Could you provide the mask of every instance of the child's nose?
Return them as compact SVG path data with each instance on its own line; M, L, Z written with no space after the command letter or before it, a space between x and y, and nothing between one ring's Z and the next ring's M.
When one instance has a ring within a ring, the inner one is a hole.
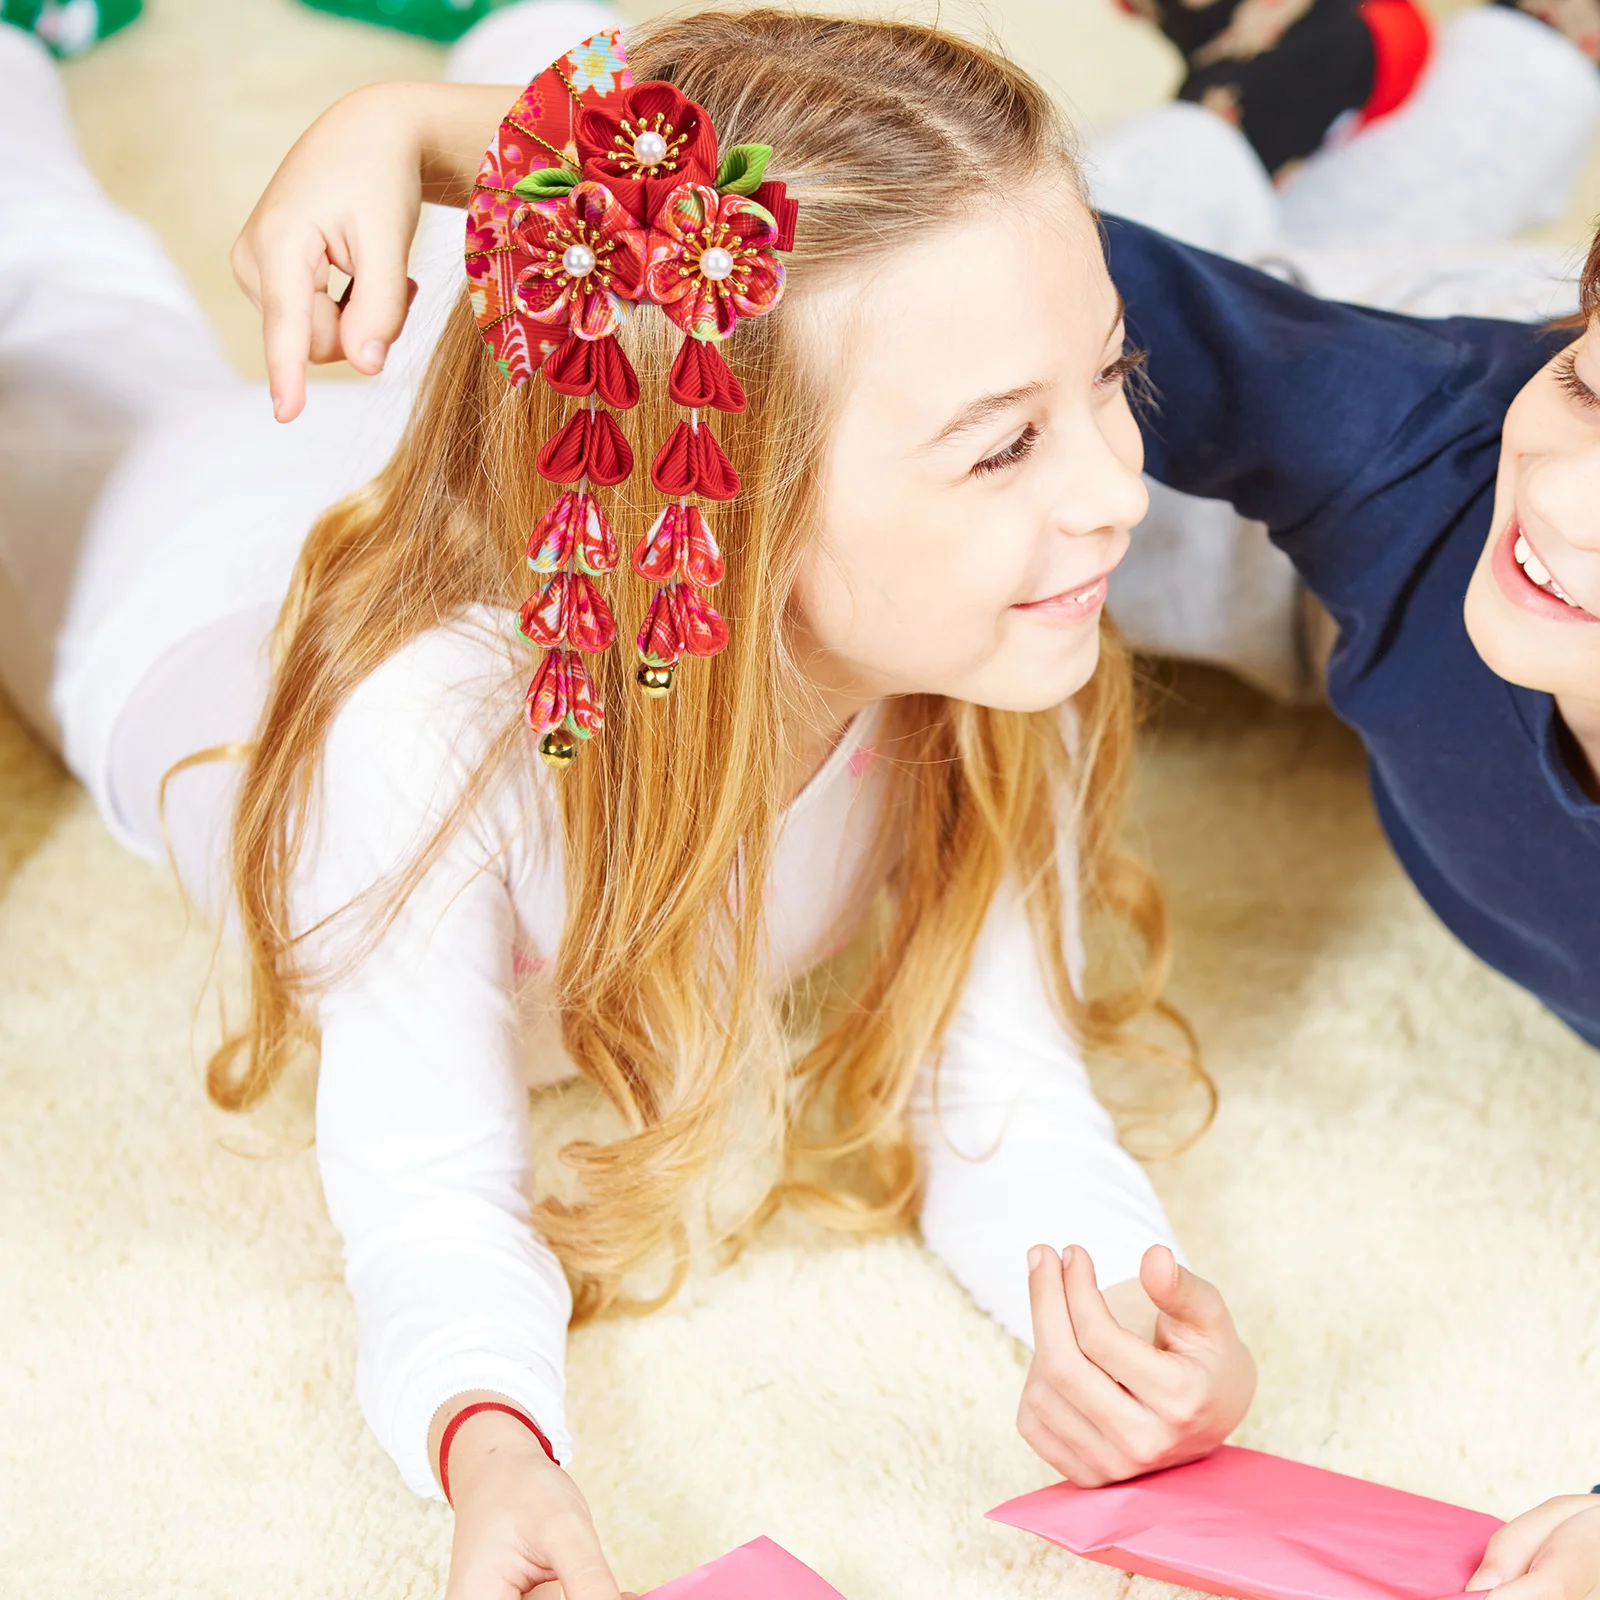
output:
M1573 548L1600 553L1600 446L1589 450L1544 457L1530 468L1519 491L1518 502L1523 514L1540 528L1554 534Z

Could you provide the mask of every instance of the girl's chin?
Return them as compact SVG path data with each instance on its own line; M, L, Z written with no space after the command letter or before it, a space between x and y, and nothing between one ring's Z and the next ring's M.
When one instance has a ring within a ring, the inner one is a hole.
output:
M1593 697L1593 690L1580 687L1600 681L1600 632L1546 619L1524 607L1509 605L1498 574L1480 567L1469 586L1463 613L1467 632L1476 653L1491 672L1506 682L1538 692L1566 696Z

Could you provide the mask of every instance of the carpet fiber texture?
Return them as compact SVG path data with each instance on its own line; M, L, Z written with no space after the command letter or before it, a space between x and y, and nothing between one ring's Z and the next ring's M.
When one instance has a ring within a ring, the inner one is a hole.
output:
M1211 1134L1154 1176L1198 1267L1222 1285L1261 1364L1261 1393L1237 1441L1505 1514L1600 1479L1599 1061L1534 1004L1472 959L1440 929L1393 864L1370 812L1357 745L1327 714L1278 710L1213 676L1180 675L1145 737L1137 830L1168 884L1180 939L1176 995L1201 1032L1223 1099ZM354 1323L309 1149L304 1089L256 1123L208 1111L197 1065L215 1025L198 1003L211 949L163 874L119 852L76 787L0 712L0 1595L86 1597L426 1597L442 1589L451 1518L410 1496L365 1430L352 1397ZM703 1273L663 1312L582 1329L572 1340L571 1391L581 1477L624 1583L644 1589L759 1533L770 1533L855 1600L1077 1600L1161 1591L982 1521L983 1510L1050 1477L1011 1426L1024 1359L912 1238L840 1243L780 1217L732 1269ZM161 229L246 370L255 370L254 323L226 281L225 248L277 156L320 105L361 80L436 71L433 49L270 0L150 0L146 19L68 73L88 152L115 194ZM1094 115L1166 93L1171 62L1099 0L1029 3L1000 32ZM535 1105L541 1148L594 1114L579 1090Z

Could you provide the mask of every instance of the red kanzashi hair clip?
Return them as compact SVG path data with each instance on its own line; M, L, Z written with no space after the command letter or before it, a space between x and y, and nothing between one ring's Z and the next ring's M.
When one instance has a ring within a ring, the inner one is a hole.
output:
M618 544L591 490L621 483L633 472L634 453L614 414L637 405L640 383L614 335L638 302L653 302L686 336L669 375L669 396L689 413L659 446L649 473L655 489L671 499L633 551L632 568L657 587L636 642L644 694L666 695L682 655L711 656L726 647L728 627L706 595L723 578L724 560L697 500L728 501L739 493L740 477L701 413L745 411L746 395L717 348L742 318L769 312L781 297L785 274L776 252L792 249L797 208L781 183L764 181L770 147L744 144L722 154L708 113L668 83L633 84L617 29L575 47L532 82L503 121L482 167L469 210L466 257L473 311L498 365L514 386L542 370L552 389L583 402L538 453L538 473L566 489L532 532L527 560L546 581L519 614L520 634L545 653L529 691L526 711L545 761L563 767L604 723L604 712L584 658L610 647L618 630L596 579L616 569Z

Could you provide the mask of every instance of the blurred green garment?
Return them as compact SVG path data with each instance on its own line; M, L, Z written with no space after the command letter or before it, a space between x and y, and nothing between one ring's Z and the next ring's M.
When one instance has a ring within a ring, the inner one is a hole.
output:
M34 33L57 57L66 58L82 54L99 41L133 21L141 12L143 0L0 0L0 21Z
M316 9L389 27L442 42L452 42L480 19L514 0L303 0Z

